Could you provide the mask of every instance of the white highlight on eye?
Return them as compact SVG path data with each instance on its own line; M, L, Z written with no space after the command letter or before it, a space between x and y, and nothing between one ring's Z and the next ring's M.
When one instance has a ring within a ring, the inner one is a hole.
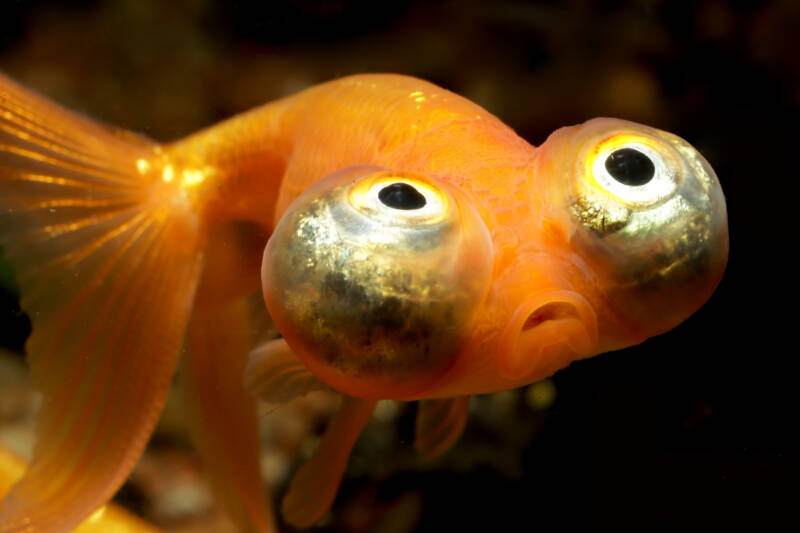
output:
M629 204L650 204L660 201L673 193L677 186L677 170L665 162L664 156L653 148L642 142L629 141L624 143L609 143L605 146L601 146L594 159L592 166L592 172L595 180L602 188ZM650 181L642 185L634 186L623 184L610 175L605 165L608 157L614 152L625 148L633 149L647 156L652 162L655 168L654 176Z

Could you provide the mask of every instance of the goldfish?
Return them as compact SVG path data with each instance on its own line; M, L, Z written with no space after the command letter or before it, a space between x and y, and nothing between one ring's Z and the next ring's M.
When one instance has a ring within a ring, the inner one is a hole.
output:
M52 532L70 530L108 500L128 476L154 427L178 363L186 383L194 436L221 504L242 531L274 531L276 520L259 476L255 399L280 403L319 389L335 390L344 398L310 460L296 472L280 508L286 521L296 527L313 526L332 505L351 450L379 400L418 401L415 448L425 457L438 457L456 442L467 420L469 396L516 388L543 379L576 360L634 345L676 327L706 302L723 276L729 250L725 199L713 168L687 141L661 130L620 119L600 118L554 131L540 147L532 146L496 117L468 100L425 81L402 75L362 74L327 82L239 115L180 140L164 144L99 123L65 109L4 77L0 78L0 242L16 270L24 308L34 324L26 348L32 380L45 397L37 422L37 442L29 469L0 504L0 532ZM246 298L258 291L281 337L257 345Z

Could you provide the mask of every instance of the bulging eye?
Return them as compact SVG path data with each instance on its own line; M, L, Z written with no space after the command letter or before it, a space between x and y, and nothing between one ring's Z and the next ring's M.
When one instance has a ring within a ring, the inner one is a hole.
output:
M295 200L284 213L265 250L262 266L263 295L271 316L291 347L318 377L340 391L356 396L405 397L415 394L434 380L453 358L468 331L468 323L489 288L491 269L491 239L481 217L461 192L446 183L428 176L364 166L348 168L321 180Z
M635 334L642 338L665 331L684 319L705 301L720 279L727 259L728 241L725 201L716 174L699 152L683 139L664 131L621 120L601 118L556 133L547 142L537 170L541 175L569 177L551 188L552 203L566 205L569 226L574 229L569 242L593 272L593 283L614 315L628 328L622 337ZM618 341L608 341L611 347Z
M594 156L591 160L591 170L590 174L599 186L627 206L649 205L665 199L674 192L678 184L678 163L664 148L646 137L638 137L630 135L618 135L600 143Z

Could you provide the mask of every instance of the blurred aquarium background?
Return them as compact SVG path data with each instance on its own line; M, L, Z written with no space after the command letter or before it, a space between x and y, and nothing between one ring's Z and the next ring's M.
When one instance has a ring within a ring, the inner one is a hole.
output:
M621 117L672 131L695 145L715 167L728 201L731 242L729 266L719 289L699 312L675 330L636 347L576 363L545 382L523 389L474 398L465 434L452 451L433 463L416 457L411 446L415 406L384 402L357 445L333 512L316 531L393 533L455 531L797 531L800 469L797 303L800 200L800 1L644 0L538 2L293 0L288 2L185 0L11 0L0 7L0 69L22 83L92 117L163 140L171 140L273 99L332 78L359 72L399 72L425 78L478 102L536 145L553 130L597 116ZM165 530L173 533L232 531L215 507L183 427L180 401L172 398L148 450L115 500ZM31 447L36 398L27 384L22 347L31 325L19 306L11 267L0 261L0 441L24 454ZM309 454L333 406L331 398L316 396L284 408L263 409L263 471L276 499L281 498L293 469Z

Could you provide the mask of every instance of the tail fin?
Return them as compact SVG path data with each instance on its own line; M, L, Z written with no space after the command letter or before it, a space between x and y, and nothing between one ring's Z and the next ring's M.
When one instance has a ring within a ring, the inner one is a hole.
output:
M30 315L34 329L26 347L33 380L45 397L39 415L33 460L25 475L0 504L0 533L68 531L107 500L127 477L154 427L169 387L189 315L202 261L197 217L174 184L158 173L158 147L145 139L105 127L63 109L0 75L0 242L16 271L22 295L22 308Z
M123 531L127 533L158 533L158 530L132 515L123 509L112 504L108 504L102 507L94 514L75 529L73 533L107 533L111 531ZM0 498L5 494L11 484L22 476L25 469L25 462L7 449L0 447Z

